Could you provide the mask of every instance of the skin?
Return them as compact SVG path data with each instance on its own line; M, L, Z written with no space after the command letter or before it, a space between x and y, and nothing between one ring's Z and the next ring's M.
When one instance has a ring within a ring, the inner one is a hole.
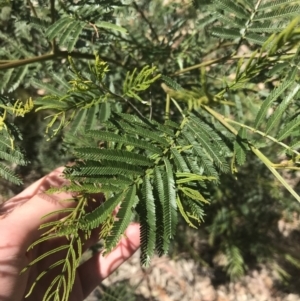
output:
M31 243L38 239L43 232L38 229L41 224L63 218L62 214L50 215L48 218L40 219L45 215L51 212L76 205L73 201L62 202L62 200L73 198L69 193L57 193L50 196L43 193L52 186L58 187L66 183L62 176L63 168L59 168L43 178L36 182L19 194L6 202L0 208L0 301L42 300L45 292L51 282L58 274L59 270L54 269L41 278L30 296L25 299L28 290L38 275L53 263L60 259L64 258L65 252L61 251L46 258L34 265L24 273L20 275L20 271L25 267L33 260L42 254L58 246L66 243L66 239L58 238L43 242L27 252L27 250ZM69 299L71 301L80 301L87 297L95 288L99 283L113 272L139 248L139 224L131 224L126 231L125 236L114 250L104 257L101 252L94 255L88 260L79 266L77 270L73 289ZM97 242L100 229L95 229L91 236L84 244L84 251ZM93 204L89 204L90 209L103 200L102 196L98 195Z

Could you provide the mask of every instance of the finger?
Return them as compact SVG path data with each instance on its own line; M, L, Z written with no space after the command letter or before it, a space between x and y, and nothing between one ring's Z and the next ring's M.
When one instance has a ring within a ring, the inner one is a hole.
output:
M127 229L125 233L126 237L123 237L118 245L112 252L105 256L101 253L96 254L78 268L78 273L81 281L83 293L85 298L94 290L97 285L108 276L113 272L124 262L133 255L140 245L140 235L139 224L131 224Z
M59 214L54 215L42 220L42 217L52 212L76 205L76 202L63 202L67 199L72 199L72 195L66 192L49 195L43 193L51 187L58 187L66 183L66 181L62 176L63 169L59 168L35 183L21 193L7 202L14 202L14 209L6 216L2 217L0 220L0 233L1 241L9 241L10 245L21 246L27 248L32 241L33 240L39 237L40 233L38 229L41 224L50 220L54 220L60 218ZM17 205L20 201L21 205Z
M47 178L51 177L55 177L57 178L57 182L61 181L61 186L65 181L61 176L63 172L64 168L65 167L61 167L54 170L54 171L35 182L18 194L2 204L1 203L0 210L0 216L5 215L11 212L14 208L23 204L35 195L43 192L47 189L44 187L45 181L47 184Z
M38 233L37 229L41 223L41 217L46 214L61 207L57 205L58 201L45 201L45 198L42 198L42 193L52 186L61 186L64 180L60 177L62 174L62 169L60 168L41 179L10 200L1 207L4 212L9 214L0 217L0 276L1 296L5 299L7 296L8 300L21 300L27 281L28 273L20 274L21 269L25 267L28 263L28 259L25 252L32 240L33 233ZM63 198L70 196L63 195Z

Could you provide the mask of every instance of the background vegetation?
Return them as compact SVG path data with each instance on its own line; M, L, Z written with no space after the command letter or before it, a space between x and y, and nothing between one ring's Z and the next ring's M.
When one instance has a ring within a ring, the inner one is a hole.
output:
M0 172L4 192L8 181L13 184L6 191L7 195L20 191L25 185L59 165L78 159L76 167L67 171L66 176L76 183L81 180L83 200L87 193L101 190L116 205L119 196L127 196L128 201L121 212L123 220L139 219L143 226L142 262L147 264L155 246L159 253L167 252L170 240L173 236L177 218L171 215L178 209L180 213L178 226L185 231L178 231L170 255L184 251L195 259L214 267L216 256L222 256L221 269L233 279L260 263L269 263L287 282L289 268L287 263L300 266L297 247L288 241L279 242L278 222L283 219L288 220L299 213L299 178L300 118L299 53L300 29L299 24L300 2L288 0L263 0L129 1L84 0L80 1L2 1L0 20L0 159ZM128 191L128 180L119 175L131 169L128 163L134 163L128 152L140 155L140 166L155 166L147 174L135 179L140 170L132 171L136 184ZM117 178L117 185L92 187L91 182L104 181L103 167L111 168L118 161L121 169L108 175ZM104 214L87 217L81 227L88 231L98 223L112 224L108 211ZM107 232L106 245L109 250L122 234L125 224L117 224ZM163 183L176 186L176 196L160 187L160 172ZM57 233L67 235L66 225L60 225ZM137 216L128 215L132 207L136 208ZM156 220L164 220L164 228L159 228ZM182 199L182 209L179 201L173 205L177 195ZM143 142L134 144L132 139L138 138ZM105 131L119 136L104 136ZM96 149L108 149L100 155ZM190 231L188 224L199 227ZM168 216L173 219L171 225L166 221ZM153 199L166 200L160 204ZM160 147L165 156L160 158ZM75 225L70 220L69 229Z

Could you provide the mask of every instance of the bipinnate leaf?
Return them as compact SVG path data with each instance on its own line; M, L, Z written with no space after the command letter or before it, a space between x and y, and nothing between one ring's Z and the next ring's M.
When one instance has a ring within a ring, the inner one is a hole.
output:
M148 175L146 175L144 179L140 201L137 207L138 212L140 217L140 224L141 246L141 263L146 266L149 266L150 260L154 253L156 240L156 212L152 186Z
M162 176L164 187L164 201L163 205L164 207L165 217L164 219L165 225L169 231L167 231L167 237L168 239L172 239L174 237L178 220L177 214L176 193L176 187L174 177L174 172L172 168L172 166L168 158L164 157L164 166L165 170L163 171Z
M286 124L279 132L277 136L277 140L280 141L281 141L286 138L290 136L294 131L300 128L300 115L299 115L293 119Z
M249 148L246 143L245 141L247 141L247 133L245 128L241 128L239 131L237 137L236 135L236 140L234 143L234 149L237 162L239 165L243 165L245 163L246 159L246 152Z
M297 84L287 95L269 118L267 122L265 131L267 135L277 124L278 124L285 111L287 107L293 100L295 95L299 92L300 88L300 84Z
M111 214L112 216L113 211L117 206L117 205L123 201L125 194L126 193L122 192L106 200L98 207L93 211L84 215L84 216L79 222L79 228L85 230L90 230L99 227Z
M254 123L254 127L257 129L266 117L267 112L271 104L276 100L292 85L294 80L297 73L297 68L294 67L286 78L278 87L274 89L264 101L258 112Z
M121 204L120 203L120 208L118 212L116 217L117 219L114 223L109 236L108 235L105 241L105 248L106 252L110 252L116 246L120 239L132 220L133 214L133 210L137 204L138 200L136 193L136 185L131 185L128 189L124 196L124 198Z

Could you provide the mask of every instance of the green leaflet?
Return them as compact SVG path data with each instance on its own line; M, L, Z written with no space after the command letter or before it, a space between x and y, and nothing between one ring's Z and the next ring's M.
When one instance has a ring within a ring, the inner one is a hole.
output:
M67 48L68 52L72 52L74 49L76 42L77 42L80 35L82 31L86 24L84 22L80 22L76 24L77 26L73 31L72 38L69 39L67 44ZM60 42L62 41L59 42L62 44L64 44Z
M148 102L143 101L139 95L138 96L137 92L143 91L149 88L150 85L157 80L160 76L160 74L153 76L156 71L156 67L152 67L146 66L138 73L137 74L137 69L135 69L133 71L131 75L128 71L127 73L123 87L123 95L126 96L134 98L139 101L145 104Z
M237 162L239 165L243 165L245 163L246 159L246 152L249 148L245 142L246 140L247 142L247 133L245 128L240 128L240 129L237 136L236 135L236 140L234 143L234 149Z
M300 127L300 117L298 114L298 116L287 123L280 131L277 136L277 140L280 141L290 136L293 132L294 131Z
M287 77L286 78L278 87L274 89L264 101L257 115L254 123L254 127L257 129L264 119L266 115L268 109L273 102L280 96L292 85L294 80L297 73L297 68L294 67Z
M217 171L214 168L211 161L205 156L199 158L195 158L194 153L193 156L186 157L185 160L189 168L193 173L198 174L203 174L204 170L206 174L210 175L214 174L213 173L217 175ZM210 171L214 170L213 171L213 172Z
M65 42L69 36L73 31L74 30L78 27L80 28L80 23L82 23L76 20L74 22L67 24L64 28L64 30L59 40L59 43L63 45L64 45Z
M32 79L31 82L32 85L37 88L41 89L45 89L47 93L50 93L52 97L50 98L48 94L47 96L47 100L49 99L54 99L56 95L56 98L58 101L59 97L63 97L64 95L64 93L63 92L56 89L55 88L55 87L49 84L45 83ZM43 99L45 98L39 98L35 100L35 103L38 105L45 105L45 101ZM55 108L54 106L53 108Z
M262 45L267 41L267 38L259 35L255 33L250 33L247 35L247 39L250 43L251 42L255 44Z
M212 6L216 11L214 14L215 18L209 20L208 24L212 24L211 34L226 39L233 39L236 41L246 40L251 43L262 45L266 42L271 35L280 31L286 30L288 23L292 17L299 15L300 10L300 6L297 1L286 0L274 1L246 1L238 2L231 0L213 0ZM213 24L216 18L218 21L217 26Z
M76 135L77 131L81 128L83 122L87 114L87 110L80 109L76 116L72 121L70 128L70 132L74 135Z
M187 140L193 147L193 149L197 155L198 157L206 156L209 160L210 158L211 162L215 163L217 167L221 169L227 169L228 167L222 158L215 151L214 147L211 143L207 138L207 137L200 136L198 131L190 125L188 123L187 128L192 132L183 131L183 135ZM193 138L191 133L193 133L194 137ZM197 140L194 138L197 137ZM199 146L201 145L202 147Z
M162 209L158 212L162 220L157 220L157 228L159 231L160 237L157 237L156 247L158 250L159 254L167 254L169 247L170 242L172 235L173 222L171 210L173 209L169 207L168 198L165 194L166 194L163 177L164 174L160 168L157 165L154 169L154 179L156 195L158 196L159 204L158 208Z
M43 28L44 29L50 26L51 25L50 22L39 18L37 18L34 16L30 16L29 20L30 24L34 26L35 28L39 29Z
M152 255L153 257L155 247L156 239L156 214L155 203L153 193L153 188L151 184L149 176L145 175L141 193L140 203L137 207L137 211L140 217L140 224L141 246L141 263L145 266L149 266Z
M21 185L22 184L22 180L13 173L9 168L4 165L0 163L0 176L5 179L17 185Z
M216 13L217 19L228 24L231 23L239 27L239 28L243 28L245 25L245 20L243 19L235 18L231 18L231 16L226 15L222 14L222 12L217 11Z
M88 110L87 115L85 127L85 131L88 131L95 127L96 122L97 118L97 115L99 111L99 107L101 108L100 110L101 112L104 111L102 108L103 105L107 103L104 103L100 104L94 105Z
M154 168L153 187L154 203L155 207L156 219L156 235L155 248L159 256L160 256L167 253L169 249L170 240L167 238L165 225L164 222L164 211L163 204L164 206L163 200L164 198L163 183L160 171L159 170L157 171L158 166Z
M153 162L145 156L133 152L122 150L107 149L91 148L76 148L75 151L76 155L81 158L95 161L106 160L118 162L123 162L129 164L145 166L150 166L154 163Z
M293 89L283 100L280 104L275 110L268 120L265 131L267 135L278 123L279 123L280 119L284 113L287 107L293 99L300 89L300 84L297 84Z
M190 170L184 159L184 157L180 154L176 148L171 148L172 156L173 154L174 159L177 169L178 170L182 172L190 172Z
M118 220L114 222L110 235L106 238L105 243L105 248L106 252L109 252L116 246L132 219L133 213L132 209L134 209L136 205L138 200L136 194L136 186L132 185L127 191L121 204L121 206L116 216Z
M255 18L254 16L254 21L258 21L271 20L271 19L284 17L284 18L296 16L299 16L300 12L300 6L299 4L297 5L292 5L278 9L273 11L260 14L258 14Z
M170 144L169 143L165 138L160 135L156 134L157 133L153 130L155 129L154 127L150 128L145 128L138 125L131 126L133 125L120 121L119 120L120 127L129 134L138 135L145 139L149 140L150 139L155 143L159 144L163 146L167 146Z
M185 208L184 208L180 198L177 194L177 196L176 200L177 206L182 216L189 226L193 228L197 229L197 228L191 221L187 213L186 212Z
M200 181L209 180L207 181L215 180L215 177L212 177L195 174L188 172L177 172L176 175L176 184L190 183L196 181L196 182Z
M140 167L129 164L122 162L120 162L117 166L114 161L102 160L101 164L95 161L88 161L84 164L81 164L78 171L74 170L71 175L73 177L93 177L106 175L111 176L115 176L122 175L126 176L130 175L134 176L137 175L141 175L144 173L142 169Z
M125 192L122 192L110 198L103 203L93 211L89 213L88 213L80 220L78 228L85 230L90 230L98 227L111 215L113 211L119 203L123 201L125 196Z
M228 29L220 27L221 28L215 27L214 27L212 31L212 34L215 36L222 38L231 39L235 39L240 37L240 31L237 29Z
M251 32L256 32L258 33L265 32L269 33L280 32L285 29L285 28L286 27L279 23L280 24L272 24L271 21L266 21L266 22L253 25L248 29L250 33Z
M289 68L290 66L288 62L284 62L282 63L278 63L273 66L270 70L269 72L269 76L274 76L276 74L281 74L281 72L283 72Z
M110 29L113 30L118 31L123 33L127 33L127 30L124 28L120 26L113 24L109 22L101 21L99 21L95 23L96 26L100 28Z
M238 5L235 1L229 0L214 0L214 2L216 6L224 9L227 11L234 13L238 18L247 19L248 19L249 16L246 10L241 7L243 6Z
M0 131L0 159L3 159L11 163L14 163L25 166L28 162L25 158L24 155L19 149L15 148L13 143L14 137L11 137L9 132L8 134L8 132L4 130Z
M65 27L68 24L73 21L73 19L69 17L63 17L54 23L47 29L45 34L47 35L50 40L57 36Z
M9 69L4 75L1 80L0 85L0 91L2 94L4 90L5 92L5 88L8 84L13 75L14 69Z
M131 114L121 113L114 113L112 119L114 119L114 124L116 125L116 129L123 131L127 133L129 130L133 134L132 136L136 135L140 135L145 138L149 137L146 135L150 134L154 141L166 145L166 136L170 136L170 138L175 136L174 129L178 129L179 125L178 123L166 121L164 125L154 120L149 120L145 118L141 118ZM126 131L124 131L123 126L126 126Z
M292 0L274 0L272 1L263 1L258 8L259 11L262 10L272 9L280 7L284 7L285 5L298 1Z
M204 221L204 217L205 215L202 204L189 198L185 198L185 202L190 211L187 211L187 215L191 218L200 223Z
M116 142L120 143L124 143L125 145L129 145L143 149L145 149L157 154L161 154L162 151L158 148L152 144L146 141L142 140L129 136L122 136L114 133L101 131L96 131L92 130L92 131L85 132L87 136L93 137L103 141Z
M82 31L86 24L85 22L78 20L75 19L71 17L62 17L57 21L47 28L46 32L46 36L50 39L48 40L53 40L54 38L58 38L58 43L61 45L67 45L68 52L74 51L73 50L75 45Z
M23 81L28 72L28 70L29 66L27 64L26 66L19 68L13 73L11 75L10 80L9 78L10 87L8 90L9 94L10 93L16 90L20 85Z
M183 89L176 81L169 77L164 75L161 76L161 77L164 82L169 86L176 91L179 90L183 90Z
M205 203L209 203L202 195L199 191L188 187L183 186L179 186L179 188L178 189L183 192L186 196L196 201L202 202Z
M61 101L58 97L54 96L52 97L44 97L41 99L37 99L35 102L35 103L38 107L36 110L36 111L52 109L57 110L65 111L67 110L69 106L67 102L65 102Z
M94 185L98 185L102 188L97 191L99 192L103 187L107 187L110 185L116 187L111 191L118 192L120 191L118 190L122 190L132 184L132 179L128 177L122 175L118 175L117 177L113 176L103 175L96 175L86 178L82 177L84 181L84 184L90 185L92 184ZM67 177L73 180L78 180L78 176L80 179L80 175L76 176L70 175ZM85 186L83 185L82 189L85 191Z
M105 122L110 118L111 114L111 104L109 102L105 102L100 104L100 110L99 108L100 112L99 117L100 122Z
M82 253L81 252L82 244L79 238L72 238L70 244L69 249L67 253L66 257L62 265L62 273L55 277L48 287L43 297L43 301L58 300L68 300L70 293L75 281L76 273L76 269L79 265ZM75 251L75 248L79 250Z
M166 225L168 224L170 225L166 227L171 231L167 234L169 239L173 238L176 231L177 221L178 223L177 216L176 191L176 189L173 170L171 165L169 161L165 156L164 158L165 170L166 171L162 173L162 178L164 185L164 211L166 214L165 219Z
M228 269L228 274L230 275L232 279L237 278L244 274L244 262L241 250L236 246L228 243L225 247L225 252L226 256L229 261L227 269Z
M195 129L198 129L201 134L201 135L205 135L206 139L210 140L213 144L220 156L223 157L223 155L226 155L230 153L230 151L226 144L224 144L216 128L211 127L207 124L203 122L198 118L197 117L192 115L191 117L192 123L191 123ZM227 164L224 160L224 164L226 165Z
M9 150L11 151L6 150L2 150L0 147L0 159L1 159L5 160L9 162L13 162L20 165L26 165L27 161L25 161L23 156L22 153L19 152L15 150Z

